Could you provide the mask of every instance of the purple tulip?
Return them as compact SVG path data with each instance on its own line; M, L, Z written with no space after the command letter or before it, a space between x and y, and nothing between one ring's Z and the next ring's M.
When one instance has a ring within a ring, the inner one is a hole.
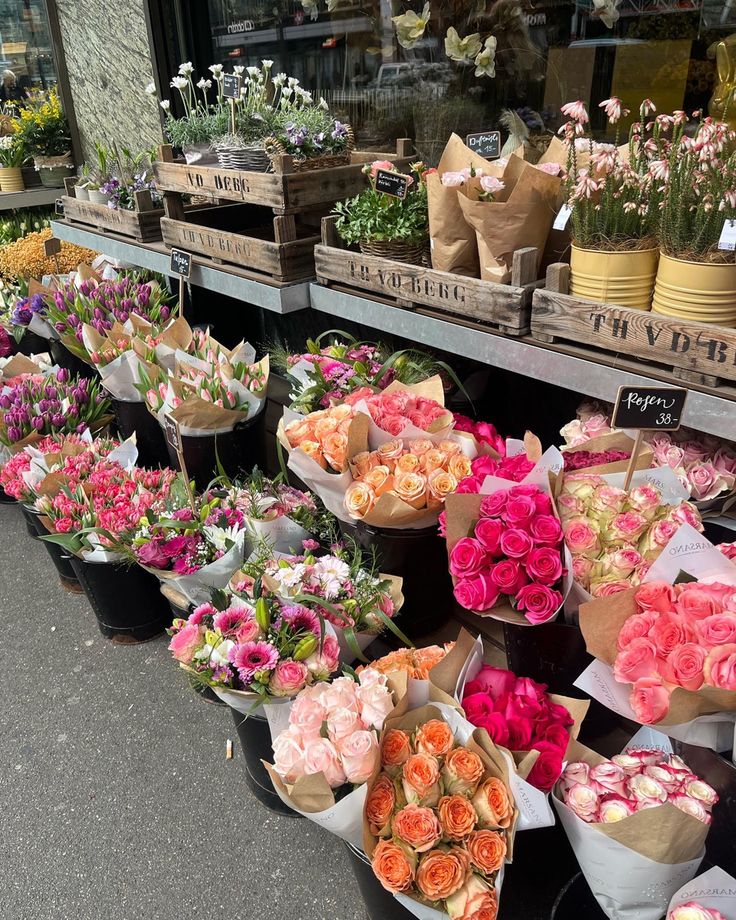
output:
M88 427L86 423L80 423L76 428L76 433L82 434L86 431Z
M61 414L56 414L51 417L51 423L54 427L61 428L65 425L65 417Z
M22 432L20 428L13 426L7 429L7 436L11 443L21 440L22 436Z
M31 419L31 424L32 428L36 431L41 431L44 426L44 421L42 417L37 416Z
M64 384L68 382L71 376L70 371L66 368L60 368L56 374L56 380L60 383Z

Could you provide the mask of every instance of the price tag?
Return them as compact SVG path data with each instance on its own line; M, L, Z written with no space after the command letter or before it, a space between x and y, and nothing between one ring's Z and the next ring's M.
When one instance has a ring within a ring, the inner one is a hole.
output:
M383 193L404 200L407 195L409 187L412 181L411 177L397 172L388 171L379 169L376 173L375 180L375 186L376 190Z
M192 255L179 249L173 248L171 252L170 269L171 273L179 275L182 279L189 279L191 273L192 261Z
M55 201L55 214L63 217L65 212L64 203L63 198L57 198Z
M560 209L553 223L553 229L558 230L564 230L568 223L572 213L572 209L565 203Z
M235 74L224 74L223 76L222 93L225 98L234 99L238 99L240 96L241 84L242 76Z
M612 427L622 429L673 431L679 429L688 392L686 388L664 387L641 387L621 386L618 392L612 419Z
M61 242L58 238L52 237L44 242L44 250L46 257L51 257L57 255L61 252Z
M181 450L181 444L178 424L175 419L168 415L164 415L164 432L167 440L173 449L177 452Z
M734 251L736 248L736 220L725 220L718 243L718 249L721 250Z
M487 159L496 159L500 157L501 145L501 135L500 131L493 131L489 132L480 132L466 135L466 145L474 152Z

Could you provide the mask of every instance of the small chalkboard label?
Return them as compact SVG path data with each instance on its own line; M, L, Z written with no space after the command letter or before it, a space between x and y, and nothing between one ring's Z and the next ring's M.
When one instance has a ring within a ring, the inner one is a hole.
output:
M173 449L178 452L181 447L178 424L175 419L168 415L164 415L164 431L166 439Z
M65 210L64 206L64 202L62 198L57 198L55 201L55 213L60 216L64 216Z
M412 177L396 172L378 169L376 172L375 179L375 186L376 190L384 194L404 200L407 195L409 186L412 184Z
M672 431L680 429L682 416L688 392L686 388L664 387L649 387L621 386L618 392L612 419L612 427L620 429Z
M176 274L185 279L189 279L192 265L192 255L179 249L173 248L171 252L170 269L173 274Z
M61 240L55 237L52 237L44 242L44 250L46 257L51 257L57 255L61 252Z
M223 76L222 93L225 98L236 99L240 98L241 82L241 76L236 74L224 74Z
M466 137L466 145L474 152L487 159L495 159L499 158L501 149L501 135L500 131L491 131L469 134Z

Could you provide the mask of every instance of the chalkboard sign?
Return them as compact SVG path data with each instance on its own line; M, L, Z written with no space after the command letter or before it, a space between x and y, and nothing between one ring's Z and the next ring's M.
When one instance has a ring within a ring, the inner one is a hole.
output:
M164 414L164 432L167 440L173 449L178 452L180 450L181 446L178 423L170 416Z
M237 99L240 97L241 83L241 76L236 74L224 74L223 76L222 93L225 98Z
M192 255L179 249L173 248L171 252L170 269L171 272L180 276L181 278L188 279L190 276L192 264Z
M622 429L671 431L679 429L688 391L684 388L666 387L647 387L621 386L618 392L612 420L612 427Z
M404 200L407 195L409 187L413 181L411 177L400 173L380 169L376 171L375 180L375 186L376 190L383 193Z
M53 237L44 242L44 250L46 257L51 257L57 255L61 252L61 240L57 238Z
M63 198L57 198L55 201L55 214L63 217L65 212L64 203Z
M474 152L487 159L495 159L499 158L501 149L501 136L500 131L492 131L469 134L466 137L466 145Z

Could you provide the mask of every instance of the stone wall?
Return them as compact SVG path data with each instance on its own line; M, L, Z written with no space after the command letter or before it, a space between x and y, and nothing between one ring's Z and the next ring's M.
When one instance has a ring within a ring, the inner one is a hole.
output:
M64 54L83 153L88 160L94 156L94 143L115 141L135 152L162 142L162 133L157 101L144 93L145 86L154 80L142 0L56 0Z

